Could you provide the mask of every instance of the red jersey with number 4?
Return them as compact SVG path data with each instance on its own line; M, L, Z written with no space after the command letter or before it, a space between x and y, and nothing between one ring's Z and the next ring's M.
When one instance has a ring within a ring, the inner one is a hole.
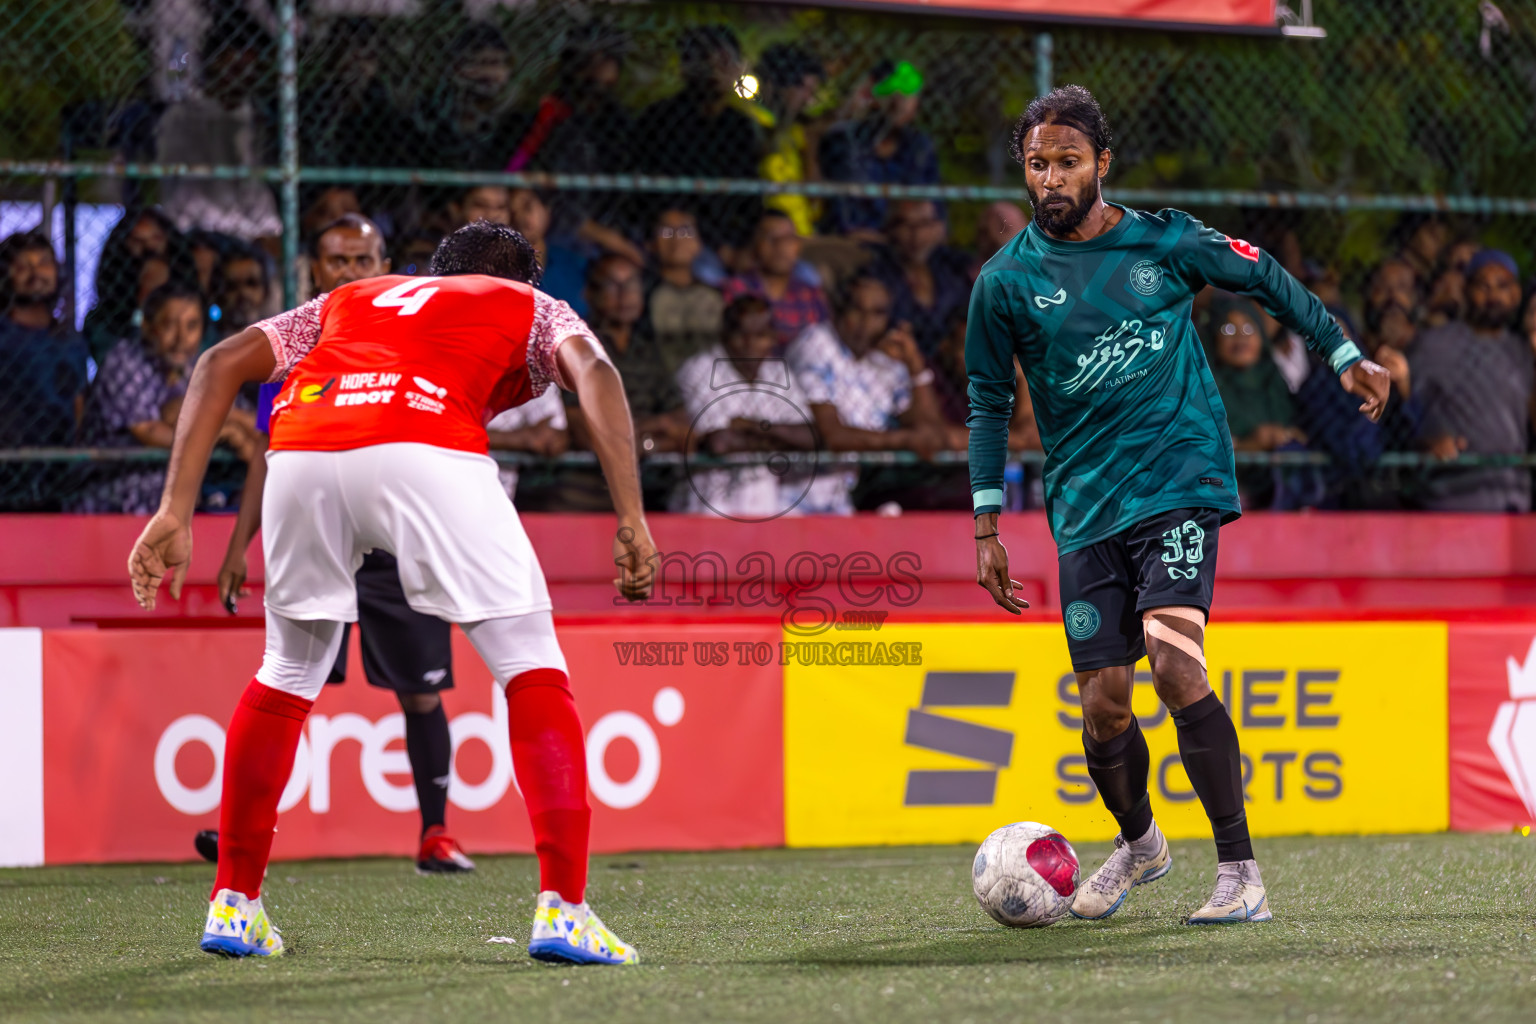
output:
M494 415L535 397L528 365L530 333L536 312L533 288L501 278L469 275L440 278L385 276L345 284L319 301L319 339L292 368L272 410L271 449L342 450L396 442L415 442L482 454L489 449L485 423Z

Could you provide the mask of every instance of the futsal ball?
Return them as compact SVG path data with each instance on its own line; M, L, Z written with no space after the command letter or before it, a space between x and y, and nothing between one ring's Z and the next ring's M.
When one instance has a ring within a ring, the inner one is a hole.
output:
M993 832L978 849L973 864L973 889L980 906L995 920L1009 927L1044 927L1068 915L1079 876L1079 859L1066 839L1049 826L1034 822L1020 822L1005 826Z

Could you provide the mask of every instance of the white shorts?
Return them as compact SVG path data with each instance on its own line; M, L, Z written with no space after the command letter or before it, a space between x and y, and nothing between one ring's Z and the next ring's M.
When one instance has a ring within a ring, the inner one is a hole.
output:
M496 463L487 456L416 443L393 443L340 451L285 450L268 453L268 473L262 506L267 608L291 620L357 621L356 572L366 551L379 548L396 556L407 602L416 611L460 623L524 615L552 608L542 570L515 510L499 483Z
M348 628L338 621L294 620L267 610L266 652L255 678L263 684L313 701L321 694L339 651L343 630ZM547 611L462 624L462 630L476 649L498 685L504 686L512 679L534 669L553 669L568 675L568 668L555 634L551 613Z

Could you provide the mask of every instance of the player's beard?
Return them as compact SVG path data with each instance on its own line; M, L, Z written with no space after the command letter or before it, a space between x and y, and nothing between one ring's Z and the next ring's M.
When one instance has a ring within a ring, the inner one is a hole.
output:
M1484 305L1470 305L1465 316L1466 323L1475 329L1485 331L1494 331L1512 328L1517 310L1501 303L1491 303Z
M1100 183L1098 178L1094 177L1091 185L1077 202L1071 202L1069 197L1058 193L1038 194L1032 189L1028 190L1033 209L1033 219L1037 226L1048 234L1056 236L1068 234L1079 226L1100 197ZM1069 199L1066 206L1047 207L1044 199Z
M55 284L52 288L44 289L34 287L23 291L12 291L6 288L0 288L0 309L23 305L42 305L51 311L56 309L61 292L61 285Z

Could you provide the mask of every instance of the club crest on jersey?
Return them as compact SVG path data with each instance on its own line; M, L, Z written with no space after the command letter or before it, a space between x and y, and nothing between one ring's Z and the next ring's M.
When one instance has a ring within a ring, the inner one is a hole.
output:
M1230 247L1236 254L1245 259L1255 263L1259 261L1260 250L1247 241L1229 236L1228 243Z
M1066 294L1064 289L1059 288L1055 294L1049 297L1041 295L1034 296L1034 301L1038 309L1044 310L1049 306L1061 306L1066 300Z
M1149 260L1143 260L1134 265L1130 272L1129 279L1131 287L1138 293L1145 296L1150 296L1154 294L1160 289L1163 279L1163 270L1156 262Z

